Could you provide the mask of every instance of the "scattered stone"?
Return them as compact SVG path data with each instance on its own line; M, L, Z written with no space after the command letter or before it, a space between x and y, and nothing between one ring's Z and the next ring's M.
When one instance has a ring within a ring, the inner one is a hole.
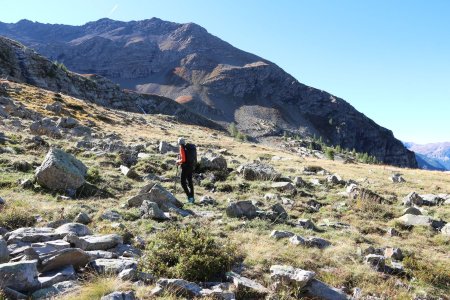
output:
M350 298L341 290L330 286L316 279L312 279L309 283L305 288L306 296L307 296L313 299L332 300L346 300Z
M171 208L177 209L178 208L182 208L183 204L177 199L176 199L174 195L169 192L159 184L155 184L148 193L140 194L131 198L127 200L128 206L133 207L140 207L145 199L146 200L157 203L160 209L166 212Z
M406 182L404 178L403 178L401 174L397 173L389 177L390 180L394 183L401 183Z
M321 185L320 180L317 178L312 178L308 181L314 186L318 186Z
M295 186L292 183L288 182L274 182L271 187L276 189L277 190L281 192L295 192L296 190Z
M26 300L30 298L26 295L12 289L7 287L3 287L1 290L3 294L1 295L7 298L4 299L12 299L17 300L15 299Z
M372 254L368 254L370 255L365 256L365 263L369 265L373 268L378 271L383 271L385 266L385 259L383 255Z
M60 282L53 285L47 288L42 289L38 290L31 295L32 299L52 299L56 297L57 296L62 296L62 295L70 292L78 288L79 286L77 282L75 281L63 281L65 282Z
M397 219L408 226L430 226L432 222L432 219L428 216L418 215L406 214L401 217Z
M241 201L231 202L226 209L226 213L228 217L239 218L245 217L250 219L258 216L257 209L255 205L250 201L248 200L244 200L246 201Z
M297 222L296 226L301 227L305 229L315 230L315 226L313 222L309 219L299 219Z
M400 248L395 248L387 247L384 251L384 257L389 258L391 258L395 260L402 261L404 257L404 256Z
M293 183L295 186L296 187L304 187L308 184L301 178L302 177L296 176L293 181Z
M106 259L111 259L118 258L118 257L117 253L112 252L103 250L94 250L92 251L84 251L90 256L91 260L90 258L91 261L94 260L101 258Z
M325 171L322 167L318 166L305 166L303 169L303 173L307 175L312 175L322 171Z
M264 199L267 200L273 200L277 201L281 200L281 198L279 194L268 193L264 195Z
M436 206L445 203L445 199L437 195L431 194L421 194L423 195L419 195L422 199L422 205L431 206Z
M199 162L201 170L213 170L226 171L228 167L226 159L221 155L219 155L211 151L208 151L201 157Z
M287 231L285 231L273 230L270 235L270 237L277 239L279 239L293 237L295 234L291 232Z
M305 245L305 239L302 237L297 235L293 235L295 236L292 236L289 240L291 244L296 245Z
M7 204L6 203L6 201L2 198L0 196L0 206L3 205Z
M62 136L61 132L54 121L50 118L43 118L43 119L33 122L29 127L32 134L39 135L46 135L57 139L62 138Z
M122 219L122 215L118 212L114 210L107 210L109 211L105 211L100 217L101 220L108 220L113 222L118 221Z
M72 280L76 279L76 273L74 268L72 265L68 265L61 268L48 272L47 272L40 274L38 279L40 283L42 288L45 288L59 282Z
M305 239L305 245L309 247L315 247L321 249L323 249L331 245L332 244L328 241L324 239L316 237L309 237Z
M252 295L254 298L251 299L259 299L265 297L269 292L269 290L256 281L250 279L233 272L227 272L227 278L232 281L236 288L237 298L240 295Z
M120 168L120 170L124 176L125 176L132 179L138 179L141 177L131 168L126 167L128 166L121 165Z
M450 236L450 223L447 223L446 225L441 228L441 233L446 236Z
M61 113L63 108L62 109L62 104L59 102L55 101L55 102L51 104L47 104L45 107L46 110L51 111L57 114L59 114Z
M118 256L129 257L138 257L142 255L142 252L137 248L131 245L125 244L119 244L114 248L107 250L117 254Z
M71 117L60 117L56 123L56 126L62 128L72 128L78 125L79 123L77 120Z
M277 291L283 288L290 288L301 289L305 286L314 278L316 274L312 271L308 271L292 267L293 266L277 265L273 265L270 269L271 274L270 277L273 283L274 289Z
M93 235L89 236L79 237L71 233L70 233L63 239L65 240L75 247L86 251L99 250L105 250L110 249L115 247L119 244L123 243L122 237L116 234L98 235Z
M178 151L178 147L170 144L164 141L161 141L159 145L159 153L164 154L169 153L167 152L172 152L177 153Z
M211 196L206 195L202 197L199 202L200 205L214 205L218 204L216 202Z
M258 162L254 162L256 163L245 164L240 166L237 170L243 177L246 180L252 181L257 180L275 180L280 177L280 174L276 172L272 166L265 164L260 163Z
M340 176L336 174L332 174L334 175L328 175L326 179L328 183L336 185L343 184L345 184Z
M34 184L32 180L28 179L20 179L18 182L18 184L22 187L20 188L27 189L32 189L34 188Z
M71 155L66 153L62 150L57 148L51 148L44 159L43 163L41 165L36 171L36 180L40 185L53 190L58 190L77 189L85 183L85 178L87 171L87 167L80 161Z
M74 222L84 224L86 225L92 222L91 218L85 213L83 212L81 212L74 218Z
M387 233L390 237L399 236L400 236L400 232L394 228L388 228Z
M149 200L144 200L140 208L140 213L142 218L146 219L150 219L162 221L171 219L159 208L159 207L155 202L147 201Z
M182 296L191 298L200 296L202 288L195 283L191 282L181 279L170 279L162 278L157 281L157 287L152 290L151 294L155 296L161 295L164 292L168 292L175 293L178 297Z
M415 192L412 192L406 196L403 200L403 205L408 206L410 206L415 205L420 206L423 204L423 200L422 197Z
M115 291L117 292L114 292L102 297L100 300L134 300L136 299L134 291L129 291L121 292Z
M29 291L34 290L40 286L38 279L37 262L35 259L34 261L23 261L19 262L9 263L0 264L0 288L7 287L20 292L25 292Z
M3 263L5 263L9 261L9 250L8 250L6 241L1 237L0 238L0 264Z
M134 268L129 268L131 269L126 269L122 271L118 274L118 278L119 278L124 281L136 281L137 279L137 270Z
M415 207L410 206L410 207L407 208L403 210L403 215L409 214L414 215L422 215L422 214L421 210Z
M39 272L45 272L57 269L68 265L72 265L76 268L80 268L85 266L90 260L89 254L82 250L77 248L68 248L60 250L55 254L47 258L43 259L39 267Z
M89 264L94 270L100 274L118 274L124 270L129 269L137 269L137 261L133 259L127 258L120 258L118 259L97 259L89 263Z
M74 233L75 235L80 236L91 235L92 233L90 229L85 225L80 223L67 223L55 229L55 233L66 234L70 233Z

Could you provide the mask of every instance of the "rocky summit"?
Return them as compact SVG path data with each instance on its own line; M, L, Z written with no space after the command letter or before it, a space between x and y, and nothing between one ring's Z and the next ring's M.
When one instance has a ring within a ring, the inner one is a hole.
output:
M223 124L234 122L243 133L259 140L288 133L304 136L321 136L326 143L374 156L384 163L407 167L418 167L413 151L407 150L391 131L380 126L343 100L324 91L304 85L270 61L238 49L208 32L195 23L179 24L154 18L148 20L125 22L103 19L80 26L42 24L25 20L12 24L0 23L0 34L19 41L51 59L65 64L69 69L83 74L96 74L108 78L122 87L145 93L155 94L170 98L207 118ZM114 108L127 107L133 111L152 111L141 97L128 95L112 102ZM101 101L110 99L120 91L116 87L95 76L90 75L91 80L107 84L110 95ZM70 88L71 94L83 92L78 89ZM61 71L49 69L47 73L61 73ZM161 103L162 99L153 97L153 101ZM177 111L176 106L172 104L172 112Z

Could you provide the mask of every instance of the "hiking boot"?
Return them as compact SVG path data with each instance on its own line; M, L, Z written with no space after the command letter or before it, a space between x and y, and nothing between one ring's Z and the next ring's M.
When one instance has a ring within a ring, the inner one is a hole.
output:
M196 201L195 200L193 197L189 197L191 198L188 198L188 202L192 204Z

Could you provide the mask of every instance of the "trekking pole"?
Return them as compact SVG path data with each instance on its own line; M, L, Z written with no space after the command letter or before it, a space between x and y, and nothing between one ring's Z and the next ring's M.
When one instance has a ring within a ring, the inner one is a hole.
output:
M176 169L176 173L174 183L174 194L176 194L176 185L178 177L178 167L179 167L177 163Z

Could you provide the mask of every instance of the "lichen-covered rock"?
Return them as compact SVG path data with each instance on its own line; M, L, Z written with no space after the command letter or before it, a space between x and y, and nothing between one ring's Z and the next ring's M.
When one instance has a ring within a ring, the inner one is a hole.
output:
M80 161L71 155L58 148L51 148L40 167L36 171L36 178L38 183L43 186L53 190L58 190L77 189L85 183L85 178L87 171L87 167Z
M19 262L11 263L0 264L0 289L4 287L8 287L21 292L25 292L33 290L41 286L38 280L37 261L35 260L33 261L23 261Z

